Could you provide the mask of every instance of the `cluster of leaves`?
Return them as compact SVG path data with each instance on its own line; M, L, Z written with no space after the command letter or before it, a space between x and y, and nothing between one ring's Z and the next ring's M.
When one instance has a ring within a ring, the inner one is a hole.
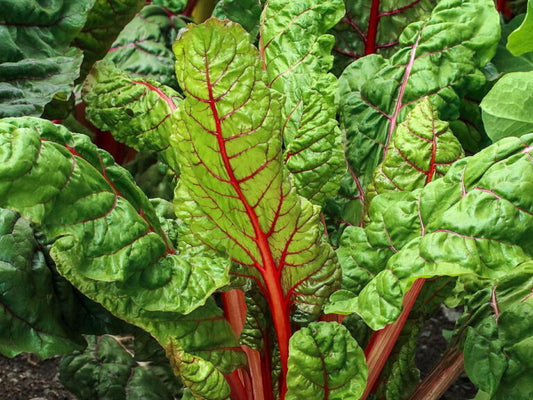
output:
M61 364L61 381L82 399L297 399L436 399L463 368L480 390L476 399L532 399L533 260L533 6L497 1L507 20L499 15L492 0L282 0L158 1L126 0L0 0L3 12L0 23L0 282L0 353L10 356L29 351L44 357L67 353ZM413 360L421 324L443 303L465 309L449 342L454 368L433 374L422 384Z

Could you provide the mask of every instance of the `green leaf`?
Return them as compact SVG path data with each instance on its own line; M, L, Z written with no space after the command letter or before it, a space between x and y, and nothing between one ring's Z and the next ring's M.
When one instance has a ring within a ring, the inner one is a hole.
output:
M526 16L519 28L514 31L510 34L508 39L507 46L508 50L515 56L520 56L526 53L533 51L533 1L529 0L528 3Z
M170 16L166 9L154 5L150 5L143 8L135 18L125 27L112 45L105 59L114 63L116 67L126 72L131 78L151 79L170 87L178 89L174 71L174 64L175 58L172 52L171 47L177 36L179 30L185 27L185 21L175 16Z
M18 1L2 0L0 4L2 11L0 19L0 117L29 115L41 116L45 105L55 97L66 100L70 94L74 80L78 77L82 56L80 50L68 46L86 22L87 15L95 0L66 1L60 0L51 0L44 3L34 0L22 0Z
M437 1L433 0L423 0L419 1L407 0L383 0L377 1L355 0L345 0L346 8L346 15L332 30L336 40L334 49L336 58L335 63L335 71L341 73L349 63L367 54L378 53L386 57L392 55L399 47L399 38L405 27L411 23L427 18ZM372 10L372 3L377 5L371 29L370 24ZM371 32L374 28L376 33L374 41Z
M181 97L175 90L148 79L137 79L131 78L124 72L117 68L110 61L102 61L97 63L85 82L83 89L83 99L87 105L86 116L96 127L103 131L111 131L115 139L137 150L151 150L162 153L162 159L175 171L179 170L172 151L166 151L169 147L169 138L172 131L176 129L176 111L181 101Z
M40 250L29 221L21 218L17 213L0 208L0 353L11 358L22 352L34 353L44 358L81 349L85 346L83 338L66 324L59 305L61 300L55 290L52 272L44 254Z
M212 15L221 20L227 19L239 23L244 29L250 33L250 38L253 42L257 37L259 30L261 12L263 8L261 0L220 0L216 5Z
M183 11L187 3L187 0L154 0L151 2L155 5L160 6L166 8L172 12L172 13L177 14Z
M513 136L520 136L527 133L533 132L533 72L517 72L507 74L501 78L484 98L480 105L484 124L487 134L494 142L504 137Z
M139 362L134 358L134 354L121 342L125 340L109 336L96 337L89 338L89 345L84 352L75 352L62 358L60 365L59 377L63 385L82 400L138 400L142 399L153 400L172 400L181 394L181 385L178 379L174 376L169 364L163 364L148 362Z
M449 128L449 124L439 119L438 114L434 109L429 100L425 99L416 106L407 116L405 121L399 125L393 138L390 143L383 161L374 172L372 181L368 187L365 197L365 202L369 205L374 197L379 194L395 191L409 191L423 187L428 183L445 175L452 164L464 155L460 144Z
M212 364L203 360L199 360L184 351L172 341L167 348L167 354L170 359L176 375L180 375L183 382L190 390L193 396L197 400L230 400L230 388L221 372L214 368Z
M105 56L111 45L127 23L132 19L145 3L145 0L93 0L94 5L90 11L87 20L81 31L76 37L74 42L75 46L83 50L84 55L80 75L82 79L87 75L95 62L101 59Z
M289 367L287 377L287 400L294 400L304 398L312 400L325 399L336 400L353 398L358 399L363 392L366 383L367 369L363 351L344 326L334 322L312 323L296 332L291 338L290 345Z
M409 25L400 36L398 51L388 60L379 55L370 55L356 61L346 68L339 81L340 118L346 129L347 135L346 155L351 172L342 183L341 192L348 202L339 198L341 210L340 219L355 225L360 224L360 216L354 213L358 209L348 203L361 202L360 192L366 188L377 165L381 162L399 124L404 121L409 111L423 99L428 98L444 120L452 120L458 117L462 97L468 92L482 87L486 79L480 69L493 57L500 34L497 15L492 0L444 0L439 3L427 19Z
M260 45L270 87L285 95L286 99L282 110L283 122L282 133L285 149L284 159L298 193L319 205L338 191L341 179L345 172L345 164L343 156L342 135L336 120L337 109L334 98L337 87L337 79L328 72L332 67L333 59L330 53L334 42L333 36L324 34L338 22L344 13L344 6L342 1L309 0L296 2L289 2L281 0L271 0L266 4L261 19L261 32Z
M142 151L136 155L136 158L123 166L131 173L134 178L136 183L149 198L159 198L172 201L175 185L172 179L173 175L167 165L159 161L156 152L150 151Z
M262 278L257 281L276 299L268 302L282 308L282 303L295 305L297 319L318 318L323 303L340 280L340 276L334 252L323 237L319 221L320 208L299 197L290 185L283 168L281 138L280 134L282 125L280 96L268 87L258 51L250 45L248 34L238 24L210 19L204 24L190 27L174 45L178 81L187 96L180 107L180 120L172 142L180 160L180 186L198 206L210 226L206 235L191 227L208 245L227 252L234 261L247 267L253 274L260 270ZM197 210L193 203L175 200L178 217Z
M533 387L529 378L533 370L533 329L532 321L533 311L533 263L529 260L499 279L485 282L483 288L469 297L467 301L464 314L458 322L456 330L459 334L466 329L466 338L464 342L464 353L465 369L471 380L482 390L490 394L492 399L498 400L511 399L527 400L533 393Z
M395 254L386 261L386 267L362 290L357 298L344 295L342 304L332 304L326 308L326 312L357 312L374 329L379 329L396 318L401 310L403 297L416 279L440 276L455 276L474 274L479 277L496 278L504 275L531 256L532 242L531 228L533 224L533 192L530 188L533 184L533 165L531 161L533 134L521 137L504 139L472 157L456 162L444 178L431 183L423 189L410 192L394 192L378 196L374 199L370 211L371 222L365 229L366 234L382 232L371 241L378 244L388 241Z
M509 35L520 26L520 24L524 21L525 15L518 15L507 23L502 25L502 35L498 45L496 54L491 63L495 65L498 71L503 73L514 72L529 71L533 70L533 53L527 53L517 57L513 56L506 46Z

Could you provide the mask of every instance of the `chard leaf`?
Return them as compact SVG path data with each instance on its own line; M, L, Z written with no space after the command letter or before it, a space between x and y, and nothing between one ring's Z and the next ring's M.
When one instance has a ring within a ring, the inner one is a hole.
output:
M261 3L265 2L261 0L220 0L216 5L212 15L221 20L227 19L239 23L244 29L250 33L250 40L255 41L259 32L260 18L263 7Z
M63 357L60 364L59 378L64 386L82 400L138 400L143 399L154 400L173 399L181 394L181 385L179 381L174 375L168 363L164 364L157 362L138 362L135 354L131 353L117 338L111 336L89 337L89 345L85 351L73 353Z
M270 333L271 333L270 328L272 325L271 318L268 314L268 304L264 297L261 296L259 291L253 290L245 294L246 309L247 309L243 328L240 335L240 342L242 345L246 345L255 350L262 352L265 344L265 338L268 338ZM270 355L266 355L266 357L270 357Z
M521 25L515 31L510 34L508 39L507 46L508 50L515 56L519 56L533 51L533 0L528 0L527 13Z
M47 121L33 118L3 119L0 123L0 158L0 206L15 209L33 222L52 245L50 251L60 273L88 297L100 303L118 317L151 333L166 348L172 340L202 364L226 373L243 364L245 359L232 330L220 310L208 297L217 289L227 284L229 264L227 259L212 253L197 253L185 250L176 255L154 212L153 207L126 171L114 163L108 154L96 148L86 136L71 133L61 126ZM218 332L216 338L211 335L212 331Z
M218 258L210 255L188 255L186 251L178 257L166 235L162 230L151 204L132 182L130 175L111 160L108 154L96 149L85 136L72 134L62 127L43 120L27 118L23 119L3 119L1 126L2 142L10 145L2 146L1 158L3 162L0 172L0 205L18 210L38 226L49 242L54 242L50 251L62 275L68 270L85 280L104 283L128 294L129 300L148 310L188 313L204 303L213 291L227 283L229 263L222 257ZM39 191L31 191L29 187L40 187ZM130 227L127 231L122 230L125 223ZM50 173L51 162L54 166L54 173Z
M287 381L288 390L285 399L294 400L304 397L311 400L327 399L336 400L352 398L356 399L360 397L366 384L367 370L363 351L344 326L334 322L317 322L297 331L290 339L290 354Z
M175 14L182 12L185 8L187 4L187 0L154 0L151 2L155 5L163 7Z
M361 200L360 192L366 188L375 169L385 155L398 125L404 121L409 111L424 98L428 98L444 120L452 120L457 118L462 97L465 93L482 87L486 80L480 69L493 57L499 36L498 14L490 0L444 0L439 3L427 19L409 25L400 36L398 50L389 60L375 54L359 59L347 67L340 79L339 101L341 122L345 125L347 136L346 155L351 173L343 182L341 193L345 199L338 199L339 219L358 226L360 220L356 207L350 204Z
M471 157L455 163L444 178L431 183L424 188L410 192L393 192L375 197L370 210L372 223L365 229L366 233L381 232L377 239L382 242L388 240L395 254L386 261L386 268L370 281L357 298L351 298L344 292L341 298L342 302L335 305L335 294L331 300L333 304L326 308L326 312L348 313L357 312L375 330L393 321L400 313L404 295L416 279L440 276L455 276L474 274L479 277L494 278L503 276L532 255L533 200L531 187L533 183L533 165L531 158L533 135L528 135L521 138L506 138Z
M527 261L516 268L507 275L497 280L486 283L487 287L472 295L467 302L465 315L458 321L458 331L464 330L466 324L466 338L464 342L464 354L465 370L472 381L483 391L491 395L490 399L503 400L508 398L523 400L530 398L533 394L533 388L529 378L533 372L533 358L532 354L533 342L533 294L533 262Z
M334 98L337 87L337 79L329 72L334 58L330 55L334 40L333 36L324 34L339 21L345 11L342 1L309 0L294 2L279 0L269 0L265 6L261 19L261 32L260 45L270 87L285 95L286 99L282 112L284 121L282 131L285 150L284 159L298 193L321 206L327 198L335 195L339 188L341 178L345 172L342 143L342 135L336 120L336 106Z
M190 27L174 45L178 81L186 96L180 108L180 120L172 142L177 151L180 163L180 192L185 191L205 216L200 221L205 221L210 227L205 235L192 225L192 230L210 246L227 252L231 258L253 274L262 273L258 282L264 293L274 297L269 299L270 307L296 307L296 319L316 318L321 311L322 304L339 281L340 276L334 252L323 237L319 224L319 208L296 194L285 174L282 161L281 132L282 121L280 96L268 87L258 51L250 45L249 37L241 27L233 23L210 19L204 24ZM178 217L197 210L191 202L175 201Z
M81 31L75 38L74 45L83 50L84 57L81 67L81 78L83 79L89 72L94 63L105 56L111 45L126 24L131 20L144 4L146 0L93 0L94 4L90 11L86 22Z
M172 151L166 151L169 147L169 139L171 132L175 129L176 119L176 111L181 101L181 97L175 90L148 79L137 79L131 78L124 72L117 68L110 61L101 61L96 64L91 74L85 82L83 89L83 99L87 105L86 116L96 127L103 131L111 131L115 139L137 150L151 150L162 153L162 158L173 170L177 172L177 165Z
M185 21L175 16L170 16L166 9L153 5L149 5L142 9L129 24L125 27L112 45L105 59L114 63L116 67L128 73L131 78L151 79L178 90L174 70L174 63L175 59L170 46L176 38L179 30L185 27Z
M0 117L29 115L40 116L45 106L55 97L67 100L74 81L78 76L82 57L80 50L68 46L86 22L87 15L95 0L66 1L54 0L43 3L35 0L22 0L18 1L2 0L0 4L2 11L0 18Z
M346 13L343 19L335 27L332 32L335 36L336 41L334 49L336 58L336 71L341 72L351 62L369 54L378 53L387 57L393 54L399 47L399 37L405 27L411 23L425 19L431 12L437 1L433 0L345 0L346 8Z
M425 99L416 106L407 116L405 121L399 125L394 136L389 145L387 153L383 161L374 172L373 181L369 184L365 198L365 202L369 205L374 197L379 194L395 191L408 191L423 187L431 181L444 176L452 164L464 155L460 144L451 131L448 123L440 120L437 113L431 104L429 100Z
M506 46L509 35L519 27L524 20L525 15L518 15L507 23L502 25L502 34L495 57L492 59L491 63L495 65L498 71L503 73L514 72L524 72L533 70L533 53L527 53L517 57L513 56Z
M43 252L39 250L30 222L20 217L17 213L0 208L0 353L9 357L13 357L22 352L34 353L43 358L82 349L84 345L84 339L66 324L60 308L60 299L54 289L52 273Z
M214 368L212 364L203 360L199 360L184 351L172 341L171 341L167 348L167 355L171 361L175 374L180 376L183 382L189 389L195 400L230 400L230 388L221 372Z
M484 124L487 134L494 142L504 137L511 136L521 136L527 133L533 132L533 72L516 72L507 74L500 79L483 99L480 106L482 110L482 115Z

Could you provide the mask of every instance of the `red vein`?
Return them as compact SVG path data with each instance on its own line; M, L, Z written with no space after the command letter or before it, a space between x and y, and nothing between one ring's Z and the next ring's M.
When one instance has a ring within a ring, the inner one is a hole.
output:
M412 7L421 1L419 0L414 0L414 1L407 5L394 10L389 11L381 13L379 15L380 18L384 16L393 15L400 13Z
M209 95L209 103L215 123L220 154L226 171L229 177L230 183L244 207L254 230L255 236L254 240L260 252L263 263L259 269L263 277L268 293L267 300L271 309L277 336L281 359L282 373L282 392L281 397L283 400L286 390L286 379L288 355L288 345L291 332L289 317L283 306L283 300L284 298L281 285L266 234L262 231L258 217L241 190L239 182L235 176L227 152L226 143L222 134L221 123L213 94L213 87L210 80L209 67L207 53L205 53L205 63L206 83Z
M149 88L150 90L155 92L168 104L171 111L175 111L177 108L174 103L172 99L172 98L167 95L159 88L147 82L134 80L133 83L143 85Z
M401 110L403 106L402 102L405 91L406 86L411 74L412 69L415 61L416 53L421 35L420 32L415 43L412 47L410 58L408 63L406 67L402 82L396 102L395 108L392 116L390 120L390 124L386 141L384 148L383 160L385 158L388 150L388 146L393 134L396 127L398 115Z

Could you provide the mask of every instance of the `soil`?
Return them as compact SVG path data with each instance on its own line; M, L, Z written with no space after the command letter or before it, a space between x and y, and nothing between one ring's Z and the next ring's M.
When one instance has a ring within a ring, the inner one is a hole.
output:
M59 358L54 358L42 361L28 355L21 355L11 359L5 358L0 356L0 400L76 400L77 398L65 389L64 389L57 376L58 370Z
M43 361L36 360L26 355L22 355L10 360L0 356L0 400L77 400L75 396L63 388L57 377L59 358L55 358ZM421 377L424 378L431 370L446 349L446 341L442 335L442 329L453 329L456 316L445 310L441 310L426 322L424 329L419 339L418 351L416 355L416 363L421 372ZM465 400L472 399L478 391L466 376L462 375L450 388L440 400Z

